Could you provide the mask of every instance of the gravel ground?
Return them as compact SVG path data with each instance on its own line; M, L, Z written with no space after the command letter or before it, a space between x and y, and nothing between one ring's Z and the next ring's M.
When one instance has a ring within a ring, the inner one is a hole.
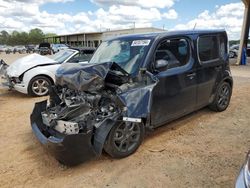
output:
M4 89L0 89L0 179L0 187L214 187L233 187L235 179L244 160L246 152L250 149L250 121L249 117L250 105L249 93L250 89L250 66L231 66L232 72L234 79L234 88L230 106L226 111L219 113L212 112L206 108L198 111L157 129L148 135L142 145L134 155L123 159L117 160L113 159L104 153L101 157L92 161L73 167L67 167L60 164L51 156L47 152L39 143L32 133L29 121L29 116L36 101L40 101L46 98L32 98L14 91L8 91ZM24 55L10 55L0 54L0 59L3 58L7 63L11 63L15 59Z

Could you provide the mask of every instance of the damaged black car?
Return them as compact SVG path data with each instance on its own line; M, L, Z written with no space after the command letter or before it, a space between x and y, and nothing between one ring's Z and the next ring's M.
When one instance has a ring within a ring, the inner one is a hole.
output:
M99 46L88 64L84 65L80 64L76 65L68 64L63 65L56 71L56 83L50 91L50 100L36 103L31 116L31 124L34 133L41 143L45 145L58 161L64 164L73 165L86 161L100 155L104 149L108 154L115 158L124 158L135 152L142 142L147 129L151 130L168 122L190 113L208 105L213 111L223 111L228 107L232 92L233 81L231 75L228 61L227 38L226 31L216 31L185 31L122 36L105 41Z

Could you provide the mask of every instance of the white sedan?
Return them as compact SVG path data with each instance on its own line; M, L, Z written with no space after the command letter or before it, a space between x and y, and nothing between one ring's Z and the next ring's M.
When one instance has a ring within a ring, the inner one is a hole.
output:
M49 94L49 87L55 83L55 73L59 66L64 63L87 63L94 51L94 49L66 49L68 50L63 50L56 54L50 57L43 56L36 54L32 54L19 59L14 62L10 65L7 65L2 59L0 62L0 72L4 81L3 85L8 86L9 88L31 96L43 96Z

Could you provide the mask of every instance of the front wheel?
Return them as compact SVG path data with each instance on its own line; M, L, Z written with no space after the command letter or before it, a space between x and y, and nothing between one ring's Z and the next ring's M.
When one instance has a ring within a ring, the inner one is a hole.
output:
M144 127L142 123L122 122L118 122L111 130L106 141L104 145L104 150L111 156L115 158L123 158L128 156L135 152L138 148L142 142L144 137Z
M49 88L50 88L52 83L51 83L50 79L44 76L36 76L38 77L34 77L30 82L28 88L28 94L32 96L44 96L49 94Z
M223 82L218 88L214 99L212 103L209 106L210 109L214 111L220 112L226 110L230 102L232 92L232 88L230 84L226 82Z

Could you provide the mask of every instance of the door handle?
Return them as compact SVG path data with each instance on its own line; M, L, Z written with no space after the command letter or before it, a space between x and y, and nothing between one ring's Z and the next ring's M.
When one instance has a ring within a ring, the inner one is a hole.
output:
M193 79L196 75L196 73L191 73L186 75L188 76L186 77L190 77L188 78Z

